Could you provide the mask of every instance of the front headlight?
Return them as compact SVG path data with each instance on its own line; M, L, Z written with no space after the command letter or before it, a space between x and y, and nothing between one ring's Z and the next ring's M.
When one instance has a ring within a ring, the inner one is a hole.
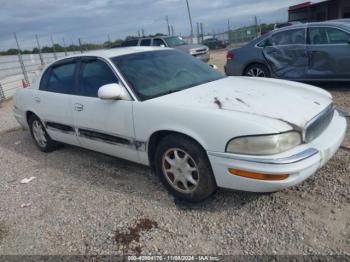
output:
M192 56L193 55L197 53L196 49L190 49L189 52Z
M251 136L243 137L239 137L232 140L227 144L226 152L239 154L256 155L271 155L281 153L293 148L301 144L302 142L302 138L300 133L293 131L290 132L272 135Z

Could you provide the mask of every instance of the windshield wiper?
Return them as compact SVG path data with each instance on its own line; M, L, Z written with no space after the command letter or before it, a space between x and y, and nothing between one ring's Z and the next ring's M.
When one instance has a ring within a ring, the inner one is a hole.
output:
M147 99L152 99L158 97L159 97L170 94L178 92L182 90L183 89L179 89L177 90L172 90L159 94L147 97L149 98Z

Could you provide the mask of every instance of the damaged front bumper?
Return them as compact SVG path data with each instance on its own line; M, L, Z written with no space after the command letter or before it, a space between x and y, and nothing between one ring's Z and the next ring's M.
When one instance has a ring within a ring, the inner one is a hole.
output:
M200 54L193 54L192 56L206 63L210 60L210 53L208 50L208 52Z
M274 192L300 183L315 173L320 168L325 165L328 161L337 151L341 145L346 133L346 120L342 113L336 111L331 122L324 132L310 143L301 145L289 151L272 157L239 155L235 154L214 152L207 152L216 180L218 187L255 192ZM259 180L234 175L229 172L230 168L256 173L276 175L285 174L289 175L287 179L276 181Z

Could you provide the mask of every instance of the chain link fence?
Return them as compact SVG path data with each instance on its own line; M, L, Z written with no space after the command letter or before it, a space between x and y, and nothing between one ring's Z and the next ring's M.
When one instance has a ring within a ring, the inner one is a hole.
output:
M11 45L12 49L8 49L7 52L1 51L7 49L0 44L0 101L11 98L14 94L17 88L25 87L33 83L45 66L60 58L77 53L95 49L111 48L114 45L109 36L103 40L98 44L88 44L89 40L85 39L83 44L83 39L79 38L74 45L72 38L69 45L67 46L64 38L58 43L54 41L52 35L41 36L40 38L36 35L30 39L19 39L15 33ZM201 43L204 39L211 38L216 38L224 42L229 46L239 46L254 39L261 34L262 28L255 25L232 30L228 30L221 32L205 34L202 23L198 23L195 37L184 37L187 42L192 43Z
M51 36L41 39L44 44L42 48L40 44L38 35L29 40L27 39L18 39L16 34L14 34L13 41L14 48L10 49L0 46L0 97L0 102L7 99L12 98L16 90L16 89L26 87L32 84L33 82L39 75L45 66L60 58L70 55L86 51L86 46L83 45L81 39L78 40L79 45L74 45L72 40L72 44L66 47L63 39L63 45L55 44ZM6 49L8 51L1 51Z

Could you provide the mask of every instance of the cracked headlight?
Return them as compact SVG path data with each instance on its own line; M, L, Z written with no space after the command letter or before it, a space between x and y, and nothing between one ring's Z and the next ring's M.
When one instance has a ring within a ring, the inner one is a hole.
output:
M300 133L295 131L272 135L266 135L252 136L240 137L233 139L228 143L226 148L226 152L239 154L254 155L270 155L282 153L299 145L302 143L302 138Z

